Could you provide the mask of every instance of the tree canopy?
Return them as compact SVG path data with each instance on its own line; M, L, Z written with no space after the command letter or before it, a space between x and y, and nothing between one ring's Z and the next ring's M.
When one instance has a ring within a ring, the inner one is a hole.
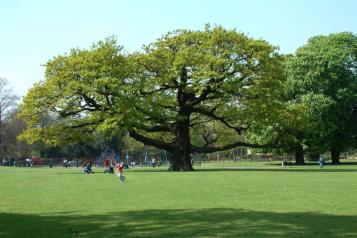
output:
M330 148L333 163L338 163L339 155L341 151L350 147L355 146L357 128L356 124L357 118L357 37L351 33L342 32L325 36L318 36L310 38L307 44L297 50L296 54L288 63L288 72L287 76L293 90L291 94L295 101L301 101L302 98L311 97L309 100L314 106L309 107L310 112L314 114L315 126L313 132L305 136L305 139L311 148L320 153ZM320 97L320 101L315 99Z
M145 47L143 51L126 55L115 39L109 38L96 44L90 49L73 49L67 54L55 57L46 64L46 79L33 87L24 99L21 109L21 116L29 125L21 138L31 142L41 139L54 144L73 139L79 135L86 137L95 131L102 133L115 133L120 130L126 130L131 137L146 144L168 151L172 154L172 170L192 170L190 154L194 152L207 153L233 148L237 146L263 146L259 144L249 143L245 135L253 122L270 123L276 115L274 111L279 97L282 77L281 58L277 53L277 48L262 40L256 40L234 30L227 30L221 27L207 27L201 31L180 30L166 34L155 42ZM51 116L55 121L50 124L42 123L45 116Z

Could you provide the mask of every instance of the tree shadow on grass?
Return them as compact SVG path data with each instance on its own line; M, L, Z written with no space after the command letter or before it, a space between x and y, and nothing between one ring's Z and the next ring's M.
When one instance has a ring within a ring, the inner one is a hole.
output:
M216 208L212 209L176 210L154 210L115 212L103 215L77 215L73 213L67 214L44 214L38 215L20 214L0 213L0 237L54 237L103 237L107 238L130 237L252 237L266 237L270 238L295 237L357 237L357 216L329 215L309 212L299 213L286 213L266 212L235 209L223 209Z
M319 166L319 162L317 161L313 162L306 162L302 165L296 165L295 163L289 162L287 166L287 167L292 166L303 167L307 167L311 166L315 167ZM335 166L352 165L357 165L357 161L344 161L338 164L333 164L330 162L325 162L325 165L330 166ZM264 163L265 165L270 166L272 165L280 167L281 165L281 161L276 161L278 162L270 163Z
M194 171L203 172L208 172L231 171L240 172L238 171L265 172L319 172L324 172L322 173L329 172L353 172L357 173L357 169L342 168L334 169L329 169L323 168L325 169L315 168L265 168L261 168L255 167L257 168L251 167L252 168L242 167L230 167L226 168L222 167L223 168L213 168L201 169L197 169Z

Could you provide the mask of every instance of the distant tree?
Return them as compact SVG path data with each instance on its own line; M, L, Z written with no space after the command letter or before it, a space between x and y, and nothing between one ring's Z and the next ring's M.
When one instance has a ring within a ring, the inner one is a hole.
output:
M318 143L318 139L321 133L320 123L319 122L322 116L326 113L333 102L330 98L322 94L311 92L302 91L300 87L296 85L301 81L293 76L291 65L295 62L295 56L291 55L284 55L284 61L285 77L282 89L282 99L275 107L275 113L279 114L278 120L274 120L267 124L263 124L259 121L251 126L251 132L249 135L252 141L261 144L275 144L277 148L273 149L274 153L290 153L294 154L295 164L302 165L305 163L304 153L307 151L313 156L326 150L326 147ZM272 151L271 147L262 150L265 151Z
M13 158L15 159L22 158L29 156L31 149L27 143L18 141L16 136L20 135L25 128L25 123L21 120L16 117L17 109L13 107L13 109L8 111L6 115L6 119L3 120L1 127L2 127L1 132L2 135L1 140L2 141L1 148L0 158L2 159L4 158L8 159Z
M18 98L9 86L8 82L6 79L0 78L0 159L4 159L2 157L6 154L5 137L7 136L6 133L7 128L5 126L5 121L9 118L11 110L15 107L17 102Z
M284 99L286 100L281 102L279 114L280 115L280 119L269 125L263 125L259 122L252 125L251 135L250 133L251 140L255 141L260 144L272 144L277 145L273 152L280 153L294 153L295 163L302 166L305 162L304 155L305 150L311 150L313 141L312 135L315 135L315 131L318 125L317 121L329 105L330 101L321 95L314 95L310 94L297 98L293 97L289 89L288 82L285 89L286 94ZM271 148L267 148L266 151L271 151Z
M239 146L261 147L263 145L247 142L243 132L248 130L252 122L260 121L264 123L276 115L274 108L279 94L282 75L280 56L276 52L277 48L262 40L254 40L234 30L227 30L221 27L207 28L202 31L193 31L181 30L170 33L144 48L144 52L125 55L113 38L98 43L89 50L72 50L69 54L55 57L46 64L46 80L34 86L27 95L22 106L22 116L29 126L23 135L23 139L32 140L36 138L45 137L48 142L57 143L64 138L63 133L73 135L73 129L78 129L80 133L88 134L94 131L111 131L119 128L127 130L131 137L145 144L171 152L171 170L192 170L190 153L210 153L229 149ZM50 112L57 113L56 122L50 126L40 126L40 116Z
M325 36L318 36L310 38L306 45L298 49L295 56L289 63L289 72L288 76L293 84L297 100L308 95L318 95L325 98L327 103L328 107L316 121L317 125L313 133L306 137L309 142L310 146L318 152L327 148L331 150L332 163L338 164L341 151L350 147L355 146L357 133L357 36L351 33L342 32Z

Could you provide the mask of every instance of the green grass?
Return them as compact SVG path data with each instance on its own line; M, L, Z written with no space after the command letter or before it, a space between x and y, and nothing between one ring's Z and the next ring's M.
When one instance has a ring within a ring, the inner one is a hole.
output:
M100 173L103 169L97 169L98 173L83 176L81 169L45 168L14 168L0 167L0 237L144 237L301 237L357 237L357 207L356 203L357 193L357 164L333 166L327 166L322 170L316 165L280 167L278 162L251 162L223 163L222 162L199 165L196 172L166 172L164 168L129 169L125 171L127 182L121 185L113 175Z

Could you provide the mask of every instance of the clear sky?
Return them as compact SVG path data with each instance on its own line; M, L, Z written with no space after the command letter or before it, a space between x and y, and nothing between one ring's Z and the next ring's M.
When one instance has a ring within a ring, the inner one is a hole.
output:
M20 96L24 96L29 88L35 83L43 79L44 64L55 55L62 54L73 48L88 48L94 43L114 34L127 51L131 52L140 49L143 44L148 44L167 32L180 28L193 29L203 29L205 23L221 25L227 28L234 28L247 34L252 37L267 39L270 43L280 46L281 53L293 53L300 46L306 43L308 38L315 35L346 31L357 33L357 0L185 0L26 0L0 0L0 77L7 78L15 92Z

